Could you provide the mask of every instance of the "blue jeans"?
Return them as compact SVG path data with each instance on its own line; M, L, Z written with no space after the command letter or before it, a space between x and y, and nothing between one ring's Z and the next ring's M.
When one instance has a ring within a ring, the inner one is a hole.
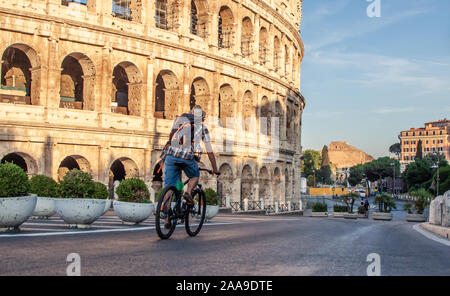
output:
M181 179L181 170L180 166L175 165L178 164L183 164L183 170L187 177L190 178L199 177L200 175L199 169L198 165L195 160L189 160L172 156L173 155L167 155L164 162L164 186L172 185L176 186L176 185Z

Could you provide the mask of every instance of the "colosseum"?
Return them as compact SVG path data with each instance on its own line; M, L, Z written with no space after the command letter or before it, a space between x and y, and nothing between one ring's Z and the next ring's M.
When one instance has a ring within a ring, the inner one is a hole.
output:
M199 104L208 112L207 125L211 133L221 175L217 178L202 174L203 186L216 189L221 197L229 196L232 201L256 200L281 201L300 194L301 116L306 103L300 91L300 70L304 49L299 30L302 14L302 0L68 0L7 0L0 3L0 30L1 76L0 101L0 160L14 162L23 168L29 176L43 174L58 180L70 169L77 168L90 173L94 179L106 184L112 193L115 181L135 177L143 179L154 194L161 186L162 177L158 163L162 147L166 143L174 116L186 112L195 104ZM210 167L209 161L204 156L201 166Z

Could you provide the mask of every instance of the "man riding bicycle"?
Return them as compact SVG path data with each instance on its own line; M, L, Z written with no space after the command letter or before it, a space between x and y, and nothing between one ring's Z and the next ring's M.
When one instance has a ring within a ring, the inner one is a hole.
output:
M201 106L197 105L192 108L191 113L185 113L175 118L173 123L172 130L170 134L168 142L163 150L161 158L164 163L164 186L175 185L181 180L181 169L189 179L187 191L185 192L183 197L186 201L188 205L194 205L194 201L192 198L192 191L198 184L200 173L197 161L200 161L200 155L202 151L201 146L201 142L203 141L209 159L213 170L214 174L219 175L217 168L216 160L212 149L210 136L207 128L203 123L206 116L206 112L202 110ZM171 223L167 216L165 227L170 229ZM167 194L164 198L163 204L171 197Z

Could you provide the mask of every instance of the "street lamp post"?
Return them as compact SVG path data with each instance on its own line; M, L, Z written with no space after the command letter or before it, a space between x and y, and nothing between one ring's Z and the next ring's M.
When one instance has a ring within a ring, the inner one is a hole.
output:
M436 196L439 196L439 160L438 158L437 164L436 164L430 167L433 169L437 169L436 175L437 174L436 178L437 184Z
M392 194L395 195L395 162L393 162L392 161L391 166L393 166L393 177L392 190Z
M315 189L316 185L316 178L315 171L313 168L313 186Z

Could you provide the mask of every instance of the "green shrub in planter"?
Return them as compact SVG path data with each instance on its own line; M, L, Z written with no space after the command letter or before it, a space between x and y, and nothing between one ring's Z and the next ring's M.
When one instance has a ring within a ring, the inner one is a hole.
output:
M379 212L381 212L390 213L392 209L396 209L396 205L394 200L392 196L387 194L380 194L382 195L377 195L374 200L374 202L378 204Z
M16 165L12 163L7 162L0 165L0 197L14 197L27 196L30 192L30 184L27 175L23 169Z
M219 203L218 196L217 192L210 188L206 188L205 190L206 200L207 205L218 205Z
M155 198L155 202L158 202L161 195L164 189L164 187L163 187L156 193Z
M97 199L106 199L109 197L109 193L107 187L107 186L100 182L94 182L94 192L92 198Z
M58 195L58 183L51 178L44 175L35 175L29 180L30 184L30 193L36 194L37 196L44 197L57 197Z
M408 214L413 214L412 207L413 207L412 203L407 203L403 205L403 210L407 211Z
M312 211L315 212L327 212L328 210L327 205L328 204L324 203L317 202L312 205Z
M348 207L344 205L334 205L333 207L333 211L336 212L342 213L343 212L348 212Z
M417 214L423 214L424 209L428 206L433 198L433 195L429 193L426 189L422 188L419 189L411 192L410 193L411 196L417 197L417 199L414 203L414 209L416 210Z
M119 201L127 202L146 203L150 203L150 193L146 185L142 180L135 178L130 178L124 180L120 182L119 186L117 188L116 192Z
M72 170L68 171L61 181L58 189L59 197L66 198L93 198L95 190L95 183L89 174L85 172L81 171L77 169Z

